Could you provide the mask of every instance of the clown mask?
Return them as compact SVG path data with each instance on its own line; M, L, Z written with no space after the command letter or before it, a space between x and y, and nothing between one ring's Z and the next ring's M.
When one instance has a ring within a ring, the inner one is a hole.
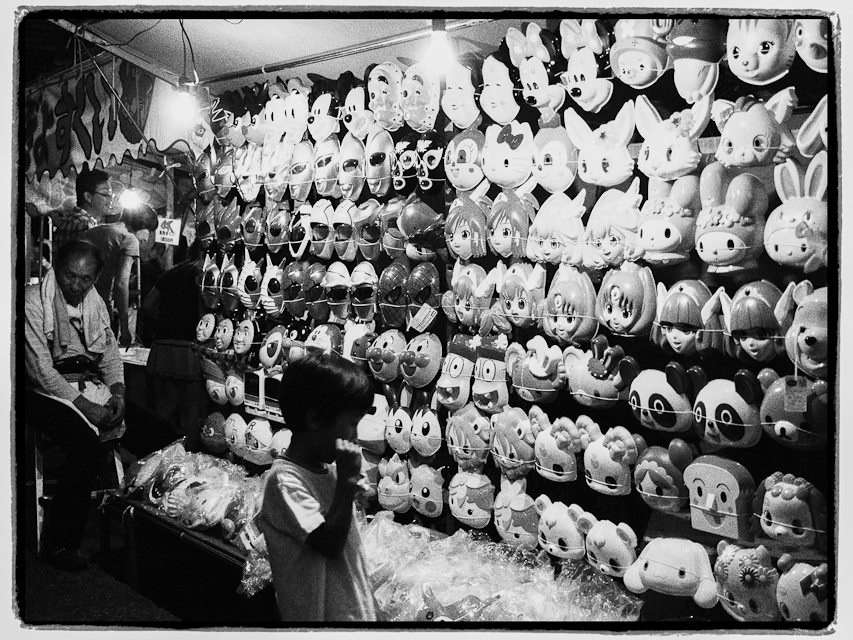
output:
M406 70L402 84L402 95L401 104L405 122L415 131L421 133L431 130L434 126L439 106L439 77L424 65L420 63L415 63Z
M367 83L369 100L368 107L373 113L376 123L384 129L390 132L396 131L403 125L403 113L401 105L401 87L403 79L403 73L399 66L392 62L384 62L373 67L369 74Z
M378 125L371 126L366 142L365 155L367 160L366 167L366 178L368 187L372 195L381 197L387 194L392 182L392 176L396 161L395 146L390 133Z
M340 158L340 167L338 173L338 182L342 196L354 202L359 199L365 183L365 147L363 141L348 132L341 145Z

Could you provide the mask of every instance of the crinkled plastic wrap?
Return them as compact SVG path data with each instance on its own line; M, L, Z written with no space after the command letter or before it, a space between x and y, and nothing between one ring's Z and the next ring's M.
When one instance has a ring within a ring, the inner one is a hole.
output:
M260 591L271 582L272 578L271 570L266 549L261 550L251 550L248 554L244 566L242 578L237 590L238 593L247 597L251 597Z
M170 467L173 462L184 458L187 454L184 448L182 438L162 449L152 453L136 462L125 476L122 486L125 496L137 493L147 499L154 485L162 481L165 470Z
M497 543L481 532L469 533L459 530L452 536L440 538L428 536L385 518L374 518L362 531L368 567L381 620L396 622L421 621L629 621L638 619L641 602L614 580L595 571L585 563L571 564L557 579L549 557L540 550L515 547L502 542Z

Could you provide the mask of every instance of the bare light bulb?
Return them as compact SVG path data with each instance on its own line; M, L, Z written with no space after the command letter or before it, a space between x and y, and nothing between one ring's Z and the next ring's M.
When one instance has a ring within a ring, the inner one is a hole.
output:
M426 62L433 71L443 77L449 70L455 58L448 39L446 30L442 28L434 28L431 37L431 41L427 51L427 58Z

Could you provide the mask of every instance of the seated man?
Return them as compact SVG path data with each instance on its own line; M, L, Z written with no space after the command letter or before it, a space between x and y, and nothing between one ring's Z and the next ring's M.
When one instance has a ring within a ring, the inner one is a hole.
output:
M47 434L66 453L66 460L58 475L49 528L45 533L48 560L61 570L85 569L88 560L79 552L91 497L107 446L103 440L120 437L123 446L136 455L143 456L167 445L176 438L170 425L142 406L125 397L123 366L104 302L93 287L104 262L97 248L89 242L77 239L68 241L56 252L54 269L47 272L42 282L25 287L25 366L27 377L24 406L26 419L31 426Z

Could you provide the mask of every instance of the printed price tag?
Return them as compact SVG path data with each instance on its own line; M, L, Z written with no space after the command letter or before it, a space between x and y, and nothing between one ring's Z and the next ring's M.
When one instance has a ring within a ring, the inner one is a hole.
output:
M784 405L785 411L792 412L805 412L808 408L807 404L808 392L806 379L802 376L798 376L788 380L785 388Z
M265 541L262 534L258 529L253 520L247 523L239 533L239 538L242 545L247 552L253 549L261 550L265 544Z
M179 235L181 228L181 219L173 218L158 217L158 226L155 233L155 242L178 246L180 241Z
M438 315L438 311L424 303L417 313L411 319L408 324L408 329L413 329L418 332L423 332L430 326Z

